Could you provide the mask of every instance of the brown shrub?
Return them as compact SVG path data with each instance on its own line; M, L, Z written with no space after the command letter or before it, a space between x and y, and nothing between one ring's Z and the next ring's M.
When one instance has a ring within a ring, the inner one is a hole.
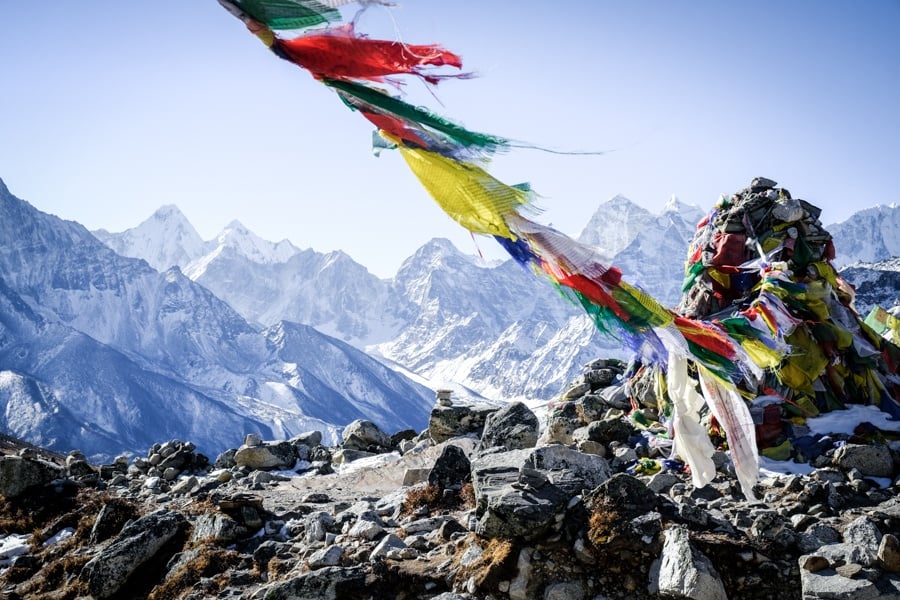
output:
M401 507L401 514L408 515L413 513L418 509L422 507L427 507L430 509L438 507L442 499L442 490L438 485L430 484L424 487L413 488L408 491L407 496Z
M474 508L476 504L476 499L473 484L469 482L463 485L459 492L460 507L459 508L468 510Z
M615 539L619 533L618 528L622 526L623 522L623 518L613 505L601 502L594 505L593 509L589 518L589 525L587 537L592 544L598 547L609 543Z
M213 578L221 591L228 584L228 579L225 573L240 562L240 555L233 551L228 551L218 547L208 545L200 548L198 554L183 564L163 583L153 588L148 597L149 600L174 600L182 596L186 591L190 591L203 578Z

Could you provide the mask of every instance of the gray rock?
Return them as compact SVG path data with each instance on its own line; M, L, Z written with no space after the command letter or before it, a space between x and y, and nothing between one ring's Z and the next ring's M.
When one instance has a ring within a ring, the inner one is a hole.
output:
M657 582L659 594L665 597L696 600L727 600L725 588L717 572L708 558L691 545L687 528L675 526L666 530L664 535L665 539L660 560L654 564L654 569L658 569L658 575L654 574L653 580Z
M238 449L232 448L225 451L218 455L213 466L217 469L229 469L237 465L233 459Z
M824 523L819 522L809 526L804 533L800 534L798 538L798 545L803 552L811 553L821 546L840 542L841 538L840 533L832 527Z
M834 454L834 464L843 470L858 469L863 475L873 477L892 477L894 468L893 459L889 448L881 445L869 445L848 444L841 446Z
M591 391L591 384L582 381L571 384L563 393L561 396L563 400L572 400L578 398Z
M349 448L338 448L332 455L331 460L333 464L337 465L349 463L364 458L368 458L376 455L375 453L366 451Z
M681 482L681 479L676 475L668 471L660 471L652 476L648 482L647 487L654 492L658 494L668 492L672 487L674 485Z
M383 535L385 531L384 527L376 522L364 519L358 519L347 533L348 537L355 538L359 538L369 540L373 540Z
M60 466L40 459L24 458L17 456L5 456L0 459L0 496L8 498L16 498L30 488L47 484L65 475L65 468Z
M586 592L583 584L578 581L569 581L571 582L552 583L545 588L543 596L544 600L583 600L586 596Z
M490 414L486 419L481 439L482 448L504 447L508 450L531 448L535 446L538 440L539 426L538 418L523 402L513 402Z
M89 540L92 545L102 542L119 533L132 515L122 504L116 503L105 503L101 508L96 518L92 528Z
M436 404L430 414L428 430L428 434L435 443L440 443L456 437L474 434L480 437L482 433L487 416L499 409L497 407L485 405L472 405L458 404L446 405Z
M261 596L263 600L336 600L348 598L362 598L371 596L366 589L366 577L365 566L355 567L326 567L312 571L291 579L271 585L263 589Z
M815 572L800 569L802 597L805 600L832 599L837 600L900 600L900 578L894 577L882 577L873 582L865 578L859 578L853 579L839 575L832 569L826 569Z
M475 458L471 463L472 481L476 498L476 510L480 514L485 510L487 497L498 492L506 486L518 482L520 470L533 450L513 450L511 451L495 453Z
M260 435L256 433L250 433L245 436L243 444L249 447L254 447L262 445L263 441Z
M529 585L531 582L532 569L531 552L530 548L522 548L517 559L517 572L516 576L510 583L508 592L510 600L529 600Z
M608 445L612 442L625 443L634 432L634 428L629 424L620 418L609 419L594 421L589 423L587 433L588 439Z
M869 517L861 516L852 521L845 529L843 533L843 539L845 543L858 545L863 547L874 554L877 553L878 548L881 541L882 535L876 524Z
M581 422L576 402L565 402L552 410L547 418L547 423L539 438L538 445L543 445L558 444L569 445L575 443L574 436L574 431L586 423Z
M344 548L336 545L332 545L314 552L308 559L308 564L309 568L314 570L326 567L335 567L339 565L344 552Z
M576 407L580 422L585 423L600 420L610 406L602 395L592 393L584 395L576 401Z
M372 551L370 558L373 559L381 557L386 557L391 550L397 550L406 548L407 544L399 537L393 534L388 534L380 541Z
M891 534L885 534L882 538L877 551L878 562L884 570L892 573L896 573L900 572L900 542L897 537Z
M190 493L199 486L199 482L196 476L189 476L191 477L186 477L173 486L170 491L174 495L185 495Z
M535 449L525 462L525 466L531 467L545 472L552 483L565 491L571 496L582 493L583 490L592 490L610 477L610 470L607 461L600 456L582 453L565 446L551 445Z
M449 443L443 449L428 475L428 484L436 485L443 489L454 487L459 487L471 479L471 464L464 451L459 447Z
M132 573L143 564L155 556L166 543L175 536L184 521L183 515L163 509L138 519L126 526L112 543L104 548L84 566L80 576L87 581L89 591L92 596L99 598L107 598L117 593Z
M293 445L304 445L311 448L320 445L322 441L322 431L307 431L294 436L288 441Z
M658 500L656 494L649 489L642 481L630 475L623 473L619 473L604 481L587 496L586 500L591 504L607 504L615 507L630 517L635 517L655 510Z
M228 515L219 512L203 514L196 519L191 537L191 542L199 542L203 541L221 544L228 544L251 534L250 530Z
M382 450L386 450L391 447L390 436L379 428L376 424L370 421L362 419L357 419L346 426L342 433L342 447L346 449L365 451Z
M290 469L296 462L296 455L293 445L285 441L272 443L265 443L254 446L243 446L236 451L234 458L235 465L255 470L260 469Z
M569 494L556 486L548 483L539 488L529 486L507 485L487 493L480 501L484 508L476 527L476 533L483 537L528 541L536 539L553 530L559 523L558 517L563 514L570 498Z
M316 511L306 516L303 521L306 541L310 543L324 540L327 532L335 523L334 517L330 513L323 511Z

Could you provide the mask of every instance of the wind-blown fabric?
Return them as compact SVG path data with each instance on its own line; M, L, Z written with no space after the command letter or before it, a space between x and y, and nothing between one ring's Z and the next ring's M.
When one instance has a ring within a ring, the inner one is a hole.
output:
M487 173L484 166L491 155L514 146L507 138L471 131L421 107L413 106L379 86L387 84L398 90L396 77L413 76L432 86L449 77L464 77L461 57L437 44L413 45L364 37L350 24L341 23L340 7L353 3L348 0L218 0L277 55L305 69L376 127L386 146L398 148L409 167L442 210L471 233L494 237L515 260L551 282L566 298L583 307L600 331L618 338L643 358L668 372L668 391L673 397L675 448L684 454L697 485L708 483L715 473L710 457L712 447L698 416L704 403L724 430L744 495L752 499L758 470L754 427L749 411L736 386L759 389L764 369L778 369L779 378L799 377L804 367L785 360L792 342L804 336L803 320L795 316L788 305L801 295L808 309L826 311L824 301L814 286L799 286L770 265L765 253L778 250L755 243L761 257L752 264L706 270L700 245L691 250L685 290L707 274L713 285L756 284L759 290L754 300L734 313L706 320L686 318L665 307L623 277L598 251L528 217L535 215L534 195L527 185L506 185ZM704 235L713 236L715 211L699 226ZM742 249L745 240L734 238L730 247ZM356 3L363 7L387 2L370 0ZM688 364L697 378L688 377Z

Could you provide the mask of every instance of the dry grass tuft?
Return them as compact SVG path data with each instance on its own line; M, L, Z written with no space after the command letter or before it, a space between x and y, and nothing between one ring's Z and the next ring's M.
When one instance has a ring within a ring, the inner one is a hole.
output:
M440 505L443 496L441 488L438 485L430 484L424 487L413 488L408 491L407 496L401 507L401 514L406 515L412 514L418 509L424 507L431 509L436 508Z
M181 597L185 592L192 590L202 578L212 578L219 589L214 591L222 591L228 583L227 572L240 562L240 556L237 552L225 550L216 546L207 545L200 548L197 555L183 564L163 583L153 588L148 597L149 600L174 600ZM214 590L205 589L208 594Z
M589 525L587 537L592 544L598 547L612 542L619 534L619 529L623 523L623 518L612 504L604 503L601 502L594 505L593 509L589 518Z

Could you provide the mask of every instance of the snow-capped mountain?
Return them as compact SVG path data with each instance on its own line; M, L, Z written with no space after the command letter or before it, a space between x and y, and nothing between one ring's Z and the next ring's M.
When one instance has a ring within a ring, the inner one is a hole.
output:
M601 338L581 310L563 300L552 287L512 261L493 267L480 266L473 257L461 254L448 240L435 239L421 248L401 266L393 284L397 296L405 298L413 309L408 324L395 339L375 347L379 353L440 385L461 384L489 398L504 400L518 399L535 402L553 399L584 364L600 355L612 355L614 345Z
M628 357L622 345L599 334L581 309L560 298L554 288L512 262L489 267L462 253L446 240L431 240L406 261L392 280L382 281L343 253L322 254L306 249L282 260L263 260L241 250L239 243L206 255L187 266L184 271L225 300L248 320L268 325L283 319L304 323L350 343L431 382L432 387L457 386L493 399L541 402L554 398L588 361L601 356ZM604 258L621 269L625 277L664 303L673 306L679 301L688 243L705 211L672 198L656 215L620 195L600 205L578 240L596 247ZM891 240L891 229L886 227L882 239Z
M202 276L211 261L223 253L231 251L244 257L257 264L275 264L284 262L301 251L286 240L275 243L264 240L250 231L236 219L230 223L216 238L202 247L202 253L193 255L189 263L182 266L184 271L191 279L196 280Z
M885 309L900 308L900 257L896 257L876 263L865 263L857 262L841 270L841 276L856 288L856 309L864 318L873 307L880 306Z
M127 257L145 259L150 266L159 271L164 271L173 266L183 267L204 253L205 243L180 210L175 205L167 205L160 208L148 219L137 226L120 233L113 234L103 229L91 232L118 254Z
M665 205L661 214L655 215L621 195L616 195L613 199L601 204L579 237L579 241L613 252L609 261L623 271L623 276L632 284L638 285L665 305L674 306L680 301L682 280L688 245L693 238L697 222L706 214L696 206L682 203L674 197Z
M858 262L867 263L876 263L900 256L900 206L893 204L887 206L882 205L862 210L854 214L846 220L826 227L833 237L837 257L832 263L838 268Z
M391 432L405 427L423 428L434 400L432 391L386 369L360 351L303 326L283 323L261 332L210 291L185 277L176 266L161 274L142 260L119 256L81 226L40 212L12 195L0 181L0 288L4 305L0 325L0 399L8 428L16 435L31 441L50 434L60 450L67 450L74 434L82 450L94 455L139 450L164 436L191 439L207 452L222 451L222 440L240 439L248 430L279 437L315 428L332 440L338 427L355 418L369 418ZM332 356L332 364L326 366L319 357Z
M432 382L432 386L453 386L496 399L550 400L579 372L583 364L599 356L627 357L619 342L602 337L581 309L563 300L552 287L512 262L488 267L461 253L447 240L432 240L406 261L392 281L382 281L342 252L323 254L307 249L281 260L262 260L239 244L217 248L184 267L185 274L220 296L249 320L267 325L283 319L303 323L365 349ZM672 199L657 216L620 195L599 207L580 240L606 249L610 260L625 271L626 276L662 300L674 305L679 299L685 252L702 211Z

